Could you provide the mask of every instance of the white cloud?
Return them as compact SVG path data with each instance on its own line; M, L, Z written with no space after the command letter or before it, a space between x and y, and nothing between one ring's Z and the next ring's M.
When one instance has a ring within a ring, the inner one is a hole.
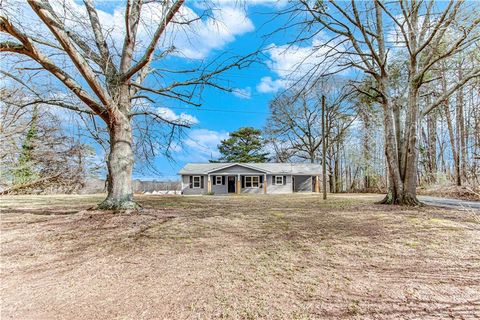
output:
M160 50L175 46L175 55L192 59L203 59L213 50L220 49L229 43L234 41L237 36L242 35L255 29L253 23L248 17L244 7L233 1L218 1L209 16L201 16L187 5L183 5L173 20L180 22L192 21L188 24L170 24L157 46ZM61 1L51 1L52 5L57 14L62 17L68 27L85 37L90 45L95 49L93 34L90 29L88 16L84 5L74 0L65 0ZM114 52L121 52L125 33L125 6L119 2L114 4L113 10L109 12L96 8L107 42ZM154 32L163 19L165 11L161 1L146 2L142 7L141 20L137 34L136 54L140 54L149 43ZM7 0L5 6L9 15L13 15L18 18L17 24L21 24L21 27L50 40L54 39L51 33L39 20L25 1Z
M174 152L181 152L182 150L182 148L181 143L180 143L176 141L172 141L169 146L169 151Z
M225 1L220 1L217 6L213 9L212 16L206 19L198 20L192 23L188 28L191 33L188 37L185 32L178 32L175 36L173 43L179 49L180 53L189 58L196 59L200 59L206 57L210 51L223 48L226 44L234 41L236 36L242 35L255 29L252 21L247 17L245 9L241 6L233 2ZM199 17L191 8L184 6L182 10L183 20L194 19Z
M276 8L280 8L285 7L288 3L289 0L248 0L248 5L253 6L257 5L264 6L272 7Z
M169 108L161 107L157 108L156 109L156 113L161 117L168 121L175 123L187 125L192 125L197 124L200 122L199 121L196 117L189 114L183 112L179 115Z
M237 97L241 98L242 99L251 99L251 88L249 87L245 87L247 88L239 88L233 89L232 93Z
M228 138L228 132L221 131L221 132L205 129L194 129L189 132L188 137L182 143L187 147L185 151L186 155L184 156L184 160L192 162L206 162L211 159L217 159L220 155L218 150L218 146L222 140Z
M271 77L263 77L257 87L257 91L263 93L273 93L297 82L301 82L308 79L312 75L319 75L341 70L340 69L331 53L331 47L335 45L325 34L320 33L308 44L303 46L297 45L277 45L273 44L266 50L270 58L265 62L269 68L277 77L276 79Z
M283 79L279 79L275 80L268 76L264 77L262 77L260 83L258 84L256 88L258 92L263 93L274 93L286 87L287 81Z

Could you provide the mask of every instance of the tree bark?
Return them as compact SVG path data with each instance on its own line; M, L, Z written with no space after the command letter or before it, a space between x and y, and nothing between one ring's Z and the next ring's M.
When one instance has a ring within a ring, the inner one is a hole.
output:
M456 94L456 142L458 162L458 172L457 185L461 185L466 179L466 174L467 170L466 165L467 158L466 149L466 144L465 137L466 139L464 120L464 99L463 88L460 88ZM462 77L462 67L461 63L458 67L458 75L459 81Z
M363 188L365 192L369 191L371 187L371 177L370 177L372 165L371 164L372 159L371 154L371 150L370 132L371 128L369 116L367 112L363 112L362 116L363 128L363 157L364 165L363 163L364 184Z
M325 200L327 199L326 182L326 158L327 144L326 137L325 116L326 104L324 95L322 95L322 101L321 99L322 109L322 117L321 121L322 129L322 187L323 199Z
M402 169L405 174L404 181L404 188L402 198L402 203L409 205L416 205L420 204L416 197L416 193L418 165L418 143L417 139L418 129L418 124L420 115L418 101L419 90L416 84L416 81L409 81L408 108L407 119L405 127L405 131L407 136L405 140L405 151L406 159ZM412 62L411 68L415 68ZM411 74L415 74L413 70Z
M335 153L334 160L334 178L335 182L334 187L334 193L339 193L341 188L341 180L340 171L339 146L339 142L337 141L334 146L335 150L334 155Z
M122 112L116 112L114 122L110 126L109 132L110 136L110 151L107 162L108 174L107 198L99 205L99 209L116 210L125 210L138 209L139 206L133 199L132 174L134 161L133 150L132 128L129 117Z
M383 116L384 130L385 152L388 169L389 179L388 193L384 199L378 203L383 204L411 204L404 198L404 181L401 172L400 159L399 161L401 151L399 146L397 126L395 126L394 107L392 107L392 102L386 97L384 97L382 102ZM387 88L387 80L382 78L379 82L380 90L386 92Z
M428 183L436 183L437 164L436 157L437 153L437 149L436 145L437 143L437 134L436 130L437 124L437 117L436 113L432 113L427 116L427 146L428 156L427 154L428 160Z

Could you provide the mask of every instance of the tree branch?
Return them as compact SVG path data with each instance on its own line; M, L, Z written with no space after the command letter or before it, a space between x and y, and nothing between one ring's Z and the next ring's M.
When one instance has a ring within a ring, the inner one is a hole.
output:
M0 52L11 52L28 56L41 65L47 71L54 75L58 79L78 97L83 102L106 122L109 120L109 116L105 108L94 99L67 73L62 69L57 66L37 48L34 45L32 40L13 25L4 17L0 17L0 32L4 32L9 34L19 40L22 44L10 42L4 42L0 43Z
M474 78L480 78L480 67L476 67L476 68L472 70L469 74L465 75L462 79L446 91L422 112L422 116L425 116L440 105L454 93L459 89L464 86L467 82Z
M84 78L90 87L100 100L104 106L110 106L111 99L109 95L99 82L95 75L95 74L83 56L79 53L70 40L70 37L67 31L61 27L57 20L51 7L48 1L40 3L35 0L28 0L29 5L50 30L53 34Z
M191 125L187 123L177 122L169 120L166 119L153 112L149 111L141 111L137 112L131 113L131 116L140 116L138 115L150 116L156 120L159 121L167 123L173 126L177 126L182 127L189 128L192 126Z
M95 39L96 45L100 53L100 59L99 64L102 68L106 75L111 73L116 74L117 72L116 68L112 60L111 54L103 34L98 14L93 4L92 0L84 0L85 7L86 7L89 18L94 35Z
M177 13L184 2L184 0L177 0L169 9L162 21L159 25L154 34L150 43L141 59L132 67L121 76L121 81L125 81L131 78L135 74L147 65L151 60L154 51L159 39L174 16Z

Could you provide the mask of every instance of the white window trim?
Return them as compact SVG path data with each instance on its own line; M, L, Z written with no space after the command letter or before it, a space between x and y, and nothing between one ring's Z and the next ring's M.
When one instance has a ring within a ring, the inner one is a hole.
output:
M221 185L223 181L223 177L221 176L217 176L216 175L215 180L216 185Z
M275 185L283 185L284 183L284 177L282 176L275 176ZM279 184L278 180L280 177L281 182Z
M257 188L257 190L260 186L260 177L258 176L245 176L245 188ZM250 186L247 186L247 178L250 178ZM254 186L254 178L256 178L256 186Z
M195 189L200 189L201 187L201 176L193 176L192 179L192 187ZM198 187L195 186L195 178L198 178Z

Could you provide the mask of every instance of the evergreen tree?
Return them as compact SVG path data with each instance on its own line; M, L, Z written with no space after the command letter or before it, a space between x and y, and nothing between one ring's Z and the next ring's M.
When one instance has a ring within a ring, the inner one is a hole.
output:
M34 147L34 142L37 137L37 124L38 112L36 108L33 111L31 123L21 147L21 152L19 156L17 164L13 172L13 180L14 184L23 184L31 181L35 179L36 175L33 169L33 161L32 154Z
M266 162L268 153L262 152L263 146L260 130L250 127L244 127L234 132L230 133L229 138L221 141L221 143L218 147L220 152L222 155L218 161L211 161L214 162L235 162L246 163L251 162L255 163L262 162Z

